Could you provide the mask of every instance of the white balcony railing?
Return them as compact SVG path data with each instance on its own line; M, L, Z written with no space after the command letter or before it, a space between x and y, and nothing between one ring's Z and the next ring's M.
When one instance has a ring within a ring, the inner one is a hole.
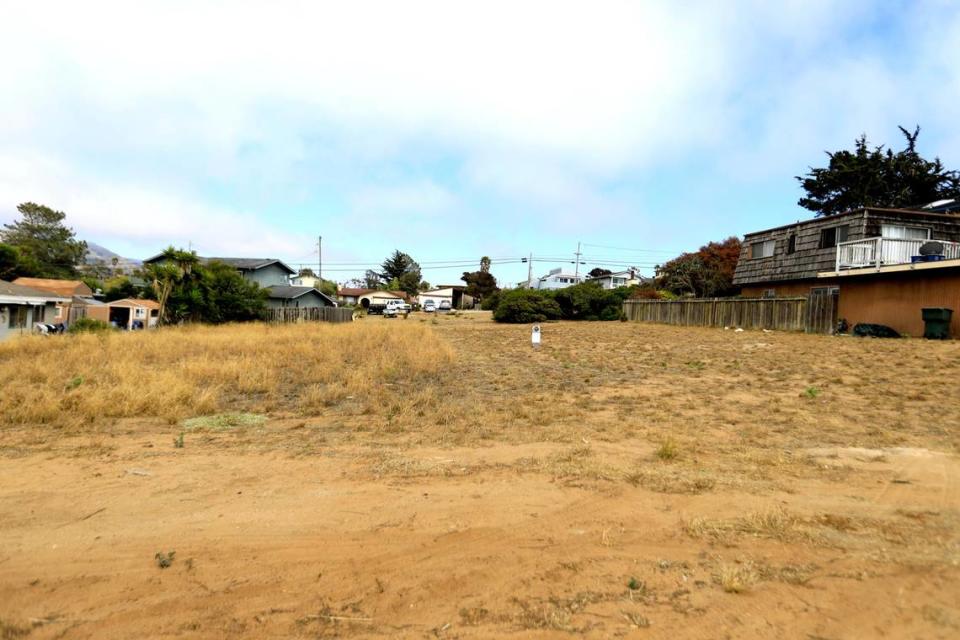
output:
M931 240L900 239L878 237L855 241L837 243L836 270L873 267L878 268L885 265L908 264L912 262L913 257L918 256L920 247ZM960 259L960 243L937 240L932 240L943 245L944 249L944 259Z

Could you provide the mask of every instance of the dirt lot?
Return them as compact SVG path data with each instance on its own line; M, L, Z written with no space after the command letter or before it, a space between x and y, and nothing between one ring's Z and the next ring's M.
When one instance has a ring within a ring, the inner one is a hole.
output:
M366 319L356 323L371 330L418 331L417 341L438 340L452 357L427 378L392 372L361 400L346 388L304 404L289 387L237 395L224 408L248 414L185 423L171 416L106 418L72 426L11 420L0 428L0 638L524 637L777 638L957 638L960 626L960 343L874 340L615 323L545 324L543 347L531 349L528 326L497 326L481 313L430 321ZM70 370L62 381L37 380L57 394L70 394ZM337 350L336 339L309 348ZM346 368L363 354L344 354Z

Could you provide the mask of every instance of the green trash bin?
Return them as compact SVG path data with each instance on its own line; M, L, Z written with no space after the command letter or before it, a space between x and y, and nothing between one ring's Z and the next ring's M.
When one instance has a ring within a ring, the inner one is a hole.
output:
M950 323L952 315L952 309L946 308L922 308L922 317L925 324L924 337L928 339L948 339Z

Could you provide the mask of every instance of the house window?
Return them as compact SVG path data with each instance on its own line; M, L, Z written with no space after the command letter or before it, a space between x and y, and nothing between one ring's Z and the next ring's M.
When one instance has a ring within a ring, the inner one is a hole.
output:
M916 240L926 240L930 238L930 229L926 228L901 226L902 225L888 225L884 224L881 228L881 236L885 238L895 239Z
M773 256L775 247L775 240L766 240L768 241L755 242L751 244L751 252L750 257L753 259L770 257Z
M762 298L775 298L776 296L776 290L774 289L764 289L761 295Z
M24 306L15 305L10 307L9 306L10 312L8 328L13 329L18 328L22 328L26 326L27 310Z
M796 234L791 234L788 238L787 249L786 253L791 254L795 253L796 249Z
M820 249L834 248L838 243L847 242L849 225L843 225L841 226L821 229L820 242Z
M141 307L138 307L134 309L134 318L141 319L145 317L145 309Z

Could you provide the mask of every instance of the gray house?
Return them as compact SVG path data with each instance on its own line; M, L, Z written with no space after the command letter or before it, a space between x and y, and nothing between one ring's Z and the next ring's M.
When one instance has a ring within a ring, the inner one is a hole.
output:
M270 258L241 258L219 257L197 257L202 264L218 262L228 265L236 269L244 279L257 284L265 288L277 285L288 285L290 276L296 275L296 271L278 259ZM159 254L145 260L143 264L157 264L164 261L163 255Z
M0 280L0 341L13 336L30 333L36 323L53 323L57 313L56 309L57 304L70 302L69 298Z
M275 285L268 287L269 297L266 304L270 308L302 308L333 307L337 306L335 301L315 288L304 286Z

